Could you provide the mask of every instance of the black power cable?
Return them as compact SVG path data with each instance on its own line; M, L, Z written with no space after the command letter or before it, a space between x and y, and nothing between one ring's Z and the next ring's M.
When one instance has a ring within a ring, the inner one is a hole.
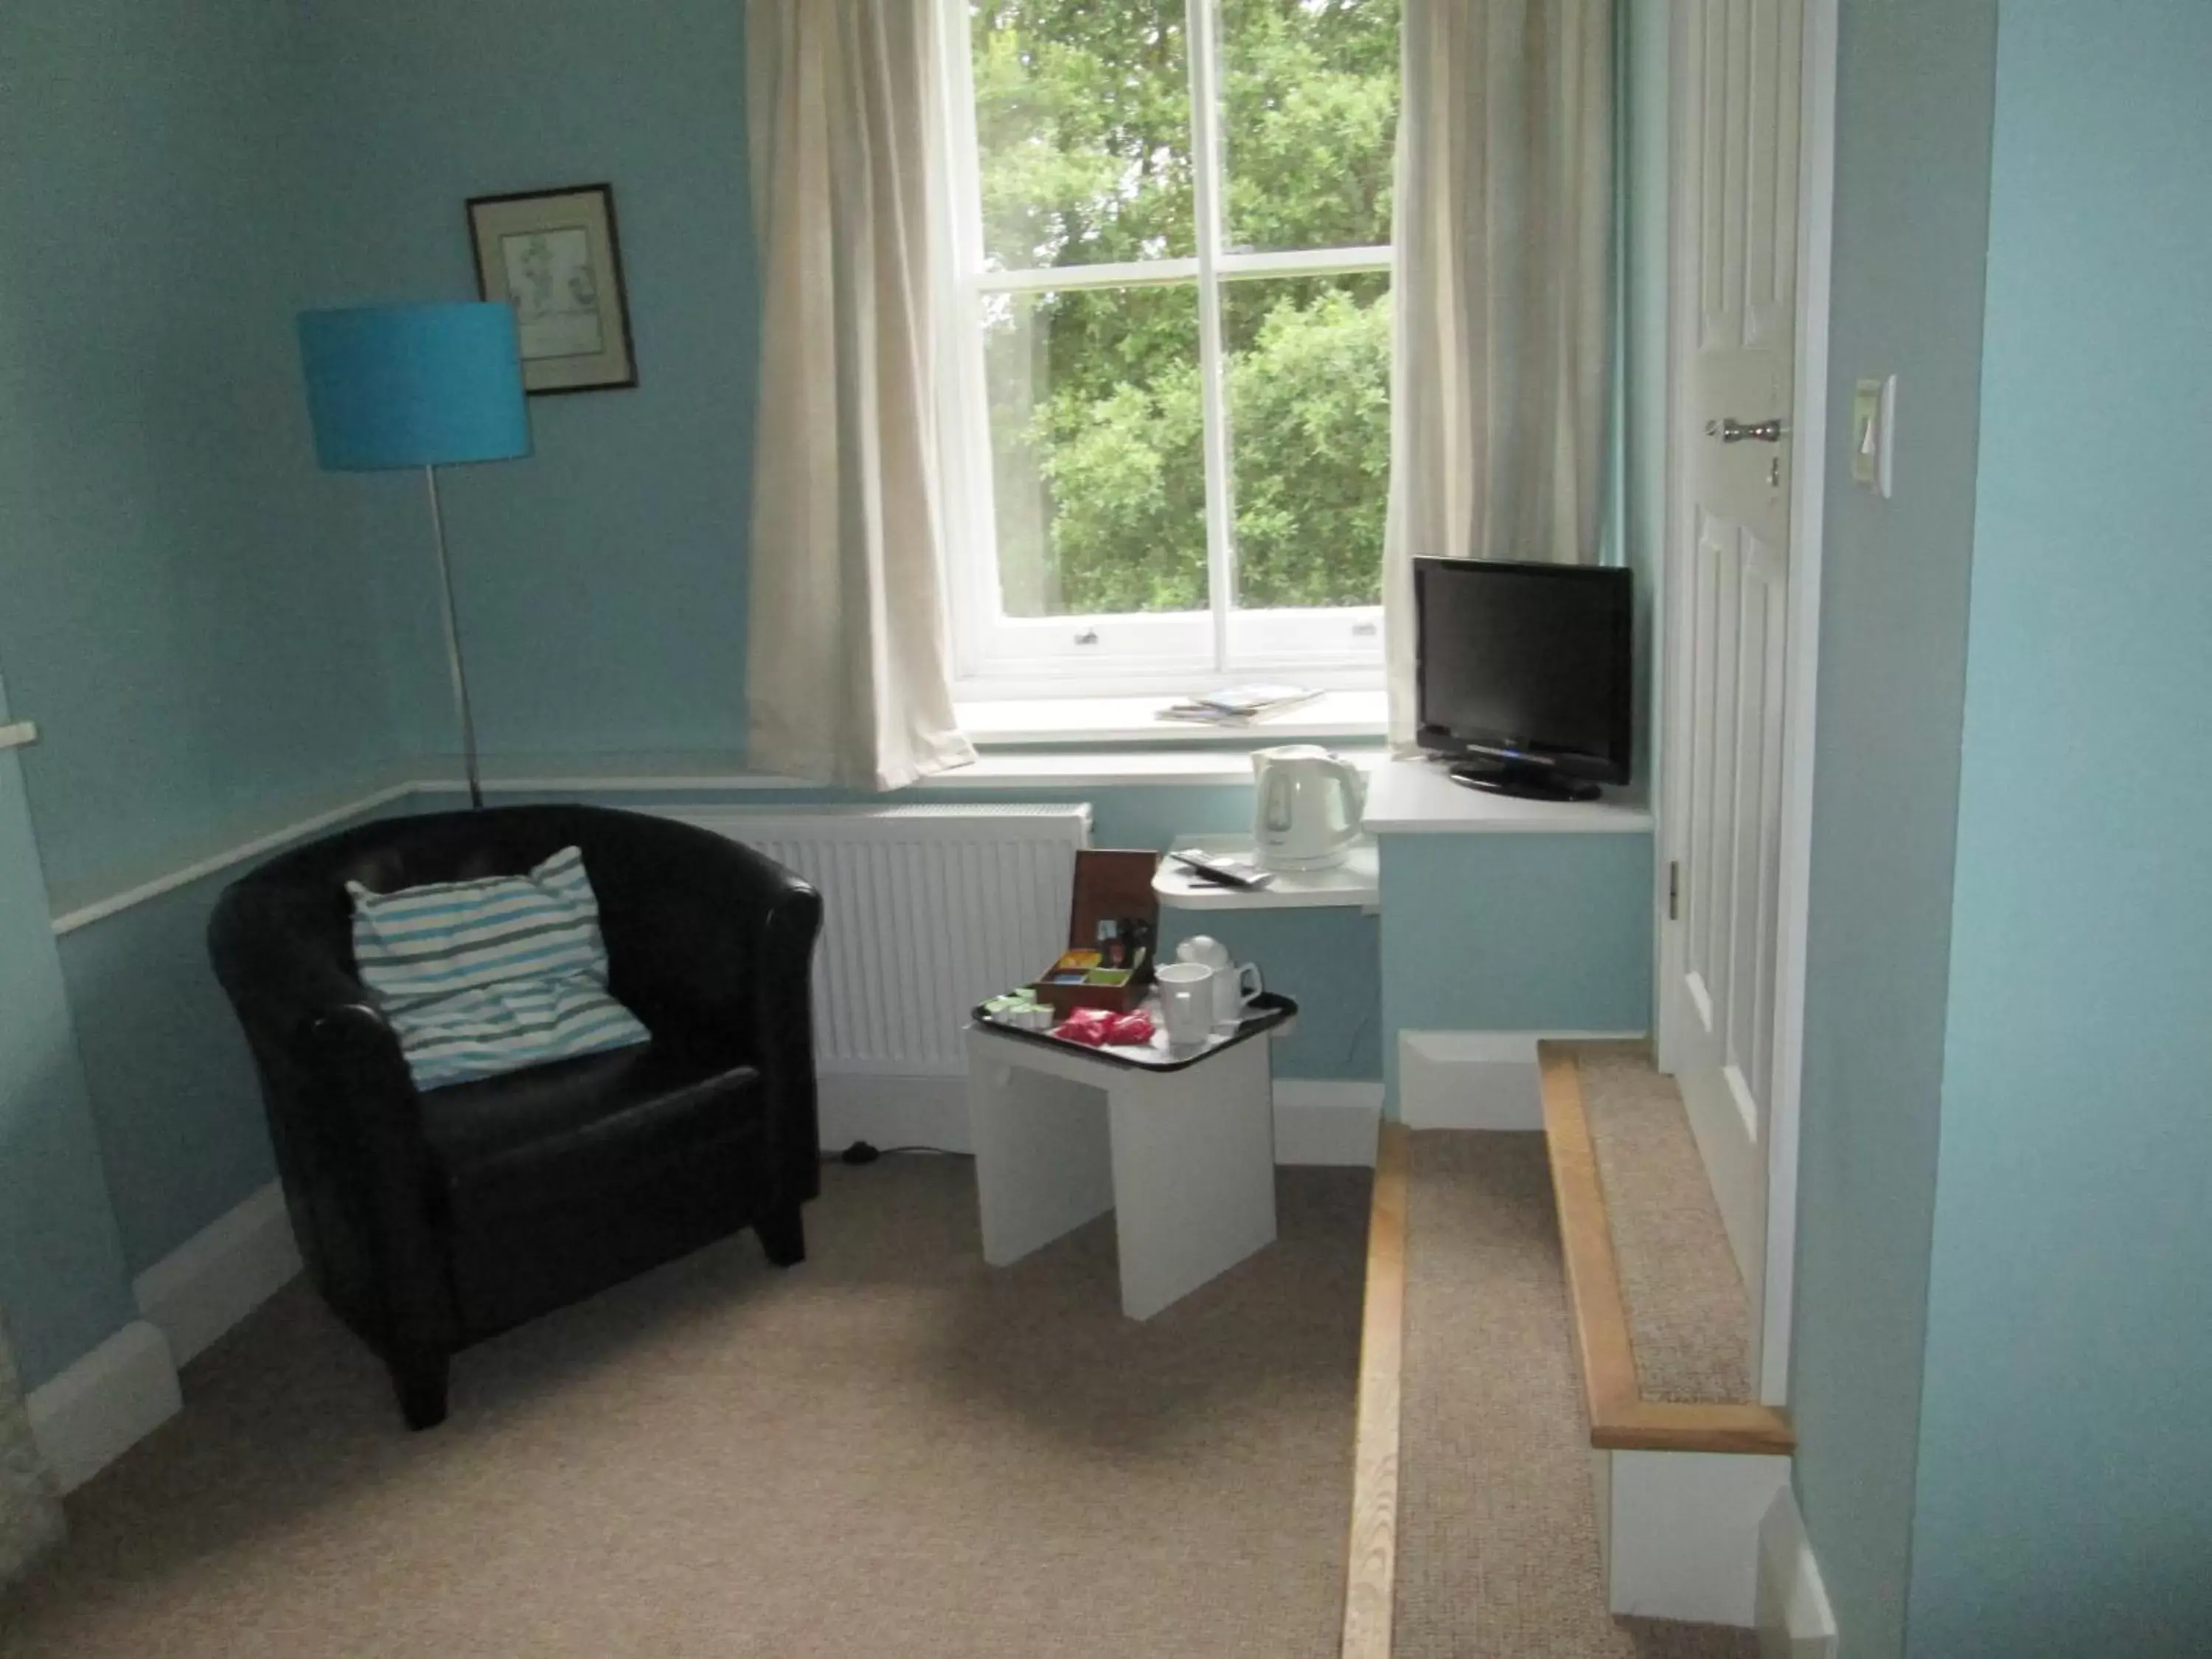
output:
M966 1156L948 1148L923 1145L908 1145L878 1148L864 1139L857 1139L840 1152L824 1155L824 1161L836 1161L848 1165L862 1165L873 1163L884 1157L896 1154L917 1154L943 1156Z

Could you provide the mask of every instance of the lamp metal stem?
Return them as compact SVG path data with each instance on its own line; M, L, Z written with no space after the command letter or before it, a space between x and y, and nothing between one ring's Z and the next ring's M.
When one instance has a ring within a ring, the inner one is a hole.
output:
M471 808L480 809L483 806L476 735L457 617L456 606L434 465L424 467L443 605L443 620L453 694L460 727Z

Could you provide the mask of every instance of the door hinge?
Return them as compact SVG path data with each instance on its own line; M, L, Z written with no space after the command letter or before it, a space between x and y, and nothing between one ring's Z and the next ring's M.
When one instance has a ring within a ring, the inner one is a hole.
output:
M1680 913L1680 865L1679 860L1670 860L1668 867L1667 916L1669 921L1679 921Z

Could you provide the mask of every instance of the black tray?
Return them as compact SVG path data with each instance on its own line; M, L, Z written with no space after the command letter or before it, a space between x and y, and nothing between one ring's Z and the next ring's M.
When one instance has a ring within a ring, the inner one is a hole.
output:
M1028 1030L1004 1024L988 1016L981 1004L970 1012L974 1024L993 1035L1083 1056L1114 1066L1151 1073L1175 1073L1202 1062L1237 1045L1278 1028L1297 1015L1298 1006L1293 1000L1279 994L1263 992L1251 1001L1237 1032L1195 1053L1152 1061L1139 1060L1121 1054L1054 1036L1048 1032Z

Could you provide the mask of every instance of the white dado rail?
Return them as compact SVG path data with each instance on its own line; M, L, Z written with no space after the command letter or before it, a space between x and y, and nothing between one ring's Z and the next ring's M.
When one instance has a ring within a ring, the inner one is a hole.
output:
M938 792L1034 788L1062 791L1133 787L1231 787L1251 782L1251 762L1241 750L1198 749L984 752L974 764L927 779L919 787ZM465 793L465 785L425 762L422 775L376 785L365 780L362 793L336 800L325 809L247 837L190 849L177 865L132 884L58 896L52 931L64 936L197 881L417 795L444 799ZM488 797L602 793L687 795L726 793L759 799L817 787L804 781L744 771L736 757L649 755L557 757L488 764L483 787ZM1349 757L1370 768L1383 763L1372 752Z

